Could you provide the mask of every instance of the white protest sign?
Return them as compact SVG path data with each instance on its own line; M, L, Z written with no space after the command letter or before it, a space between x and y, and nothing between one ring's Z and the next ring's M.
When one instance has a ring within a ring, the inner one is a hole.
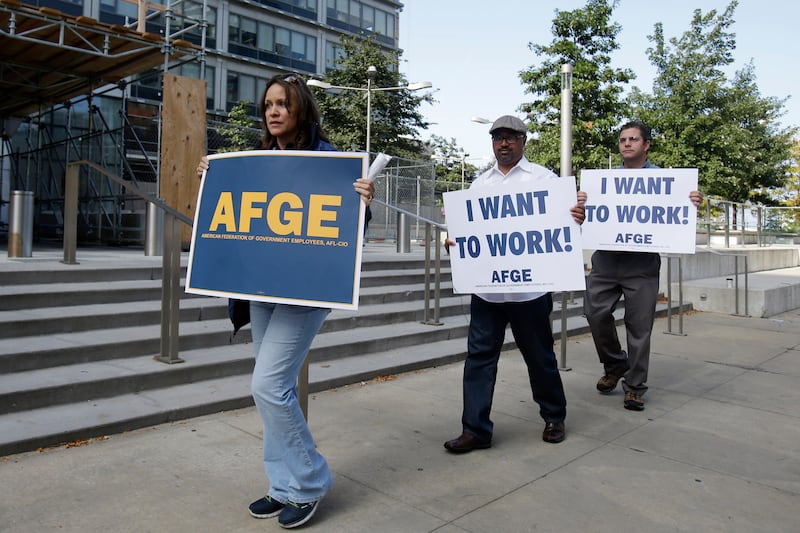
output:
M698 169L677 169L641 168L637 169L624 169L582 170L581 175L581 190L587 192L586 219L583 225L582 241L585 248L599 250L636 251L660 253L687 253L692 255L695 251L697 210L689 198L689 193L697 189Z
M507 184L443 193L449 238L456 243L450 247L450 262L454 290L460 293L544 292L566 290L584 290L585 284L580 227L572 218L569 209L576 204L576 182L574 177L518 181Z

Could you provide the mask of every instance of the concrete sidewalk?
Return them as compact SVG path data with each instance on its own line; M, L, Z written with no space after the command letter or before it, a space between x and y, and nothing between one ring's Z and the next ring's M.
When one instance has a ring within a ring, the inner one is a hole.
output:
M532 401L523 362L517 351L505 353L501 361L493 411L495 433L492 448L458 456L447 453L441 444L460 432L462 364L454 364L320 393L310 399L310 423L318 445L335 472L336 483L305 530L353 532L515 532L519 531L642 532L797 532L800 485L800 310L764 320L698 312L684 316L684 336L666 334L666 318L658 319L654 328L650 383L645 412L624 411L620 389L605 397L594 390L600 367L588 335L568 341L568 371L562 373L568 398L567 440L555 446L540 441L543 424ZM111 436L71 448L63 447L0 458L0 532L179 532L280 531L276 519L256 520L247 515L247 504L267 492L261 459L260 421L253 407Z

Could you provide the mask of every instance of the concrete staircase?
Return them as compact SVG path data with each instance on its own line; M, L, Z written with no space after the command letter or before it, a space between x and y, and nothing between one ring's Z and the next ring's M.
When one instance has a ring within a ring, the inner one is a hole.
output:
M182 295L179 350L184 363L169 365L152 359L160 350L161 269L159 262L112 259L95 264L88 261L75 268L36 260L5 267L0 273L0 456L251 405L249 386L253 360L249 326L233 336L225 300ZM332 310L310 352L309 389L313 392L393 374L462 360L465 356L470 296L453 294L446 267L442 284L441 319L437 325L424 324L424 261L419 254L365 254L362 269L360 307L357 312ZM568 335L587 333L580 294L568 299ZM557 339L561 325L560 296L556 294L553 320ZM505 348L515 346L509 331ZM666 313L666 304L659 304L659 314Z

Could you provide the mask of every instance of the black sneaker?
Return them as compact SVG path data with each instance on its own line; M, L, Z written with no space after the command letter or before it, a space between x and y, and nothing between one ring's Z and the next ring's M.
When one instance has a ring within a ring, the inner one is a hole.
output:
M308 522L314 514L318 506L319 500L314 502L299 504L289 500L280 513L278 520L280 526L287 529L300 526Z
M279 515L286 505L281 503L267 495L259 500L255 501L249 505L249 512L251 516L261 519L274 517Z

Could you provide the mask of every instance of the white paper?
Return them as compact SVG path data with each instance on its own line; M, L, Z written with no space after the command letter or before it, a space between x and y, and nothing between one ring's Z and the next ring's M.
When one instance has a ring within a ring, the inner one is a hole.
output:
M377 177L383 170L392 158L392 157L387 155L383 153L379 153L373 162L370 166L368 171L367 180L374 181Z

